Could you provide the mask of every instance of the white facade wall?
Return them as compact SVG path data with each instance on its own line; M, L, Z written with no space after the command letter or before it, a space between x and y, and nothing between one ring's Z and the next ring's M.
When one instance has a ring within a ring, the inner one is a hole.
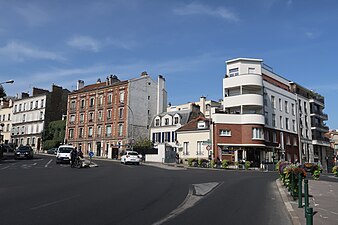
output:
M266 127L295 134L297 134L298 127L297 114L297 99L296 95L290 92L284 90L269 83L264 81L264 89L266 101L265 110L266 113L265 116L267 120ZM275 119L276 123L273 127L272 117L273 113L275 115ZM274 96L275 102L275 107L273 107L272 99ZM289 124L287 130L286 122L286 118L288 118ZM287 102L288 111L286 111L285 103ZM292 103L294 108L292 110Z
M12 107L9 107L5 108L0 108L0 123L3 124L3 127L0 127L1 131L0 132L2 136L3 134L3 143L9 143L11 139L11 134L12 124L11 119L12 121Z
M185 131L179 132L177 134L177 140L179 144L179 156L182 160L190 158L198 158L198 159L202 158L207 159L209 154L209 152L206 147L208 147L207 146L206 142L210 139L210 131L208 130L205 130L201 131L189 131L183 132ZM188 143L188 153L187 155L183 148L184 144L184 143ZM201 145L201 150L202 151L198 152L198 142L203 142L205 143Z

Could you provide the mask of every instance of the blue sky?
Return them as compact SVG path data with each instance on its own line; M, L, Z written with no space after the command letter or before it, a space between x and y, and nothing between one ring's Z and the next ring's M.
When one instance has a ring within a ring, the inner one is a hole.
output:
M213 0L208 1L142 0L90 1L82 0L38 1L20 0L12 1L0 0L0 82L13 78L16 83L4 85L7 95L30 91L35 87L50 89L52 82L73 91L79 78L87 84L94 83L99 78L103 79L110 74L115 74L123 80L139 76L142 71L146 71L155 79L160 73L166 77L169 102L175 105L197 100L203 95L210 99L217 100L222 97L222 81L225 71L225 61L233 58L242 57L261 58L279 74L306 87L322 94L326 101L325 112L329 114L328 126L332 129L338 129L338 118L334 115L337 109L338 85L338 64L337 60L338 44L338 1L334 0Z

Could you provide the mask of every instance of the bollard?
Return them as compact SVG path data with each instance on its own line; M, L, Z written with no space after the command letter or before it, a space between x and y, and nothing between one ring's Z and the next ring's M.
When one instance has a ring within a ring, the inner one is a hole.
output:
M313 208L311 207L307 208L306 209L306 225L313 225Z
M300 172L298 175L298 208L302 208L303 207L302 202L302 176Z
M309 206L309 194L308 183L308 179L305 178L304 181L304 195L305 211L305 218L306 216L306 210Z

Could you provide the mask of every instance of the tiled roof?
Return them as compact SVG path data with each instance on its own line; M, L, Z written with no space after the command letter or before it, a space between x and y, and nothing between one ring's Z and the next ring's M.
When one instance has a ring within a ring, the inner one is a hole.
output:
M103 82L87 85L80 89L73 92L74 93L79 93L89 91L96 90L107 87L112 86L121 85L126 83L129 81L120 81L116 82L112 83L114 84L108 85L105 83L107 82Z
M209 119L205 119L207 118L200 116L192 120L177 130L176 132L187 131L205 130L209 130ZM204 121L206 125L206 127L204 128L198 128L197 124L198 124L199 121Z

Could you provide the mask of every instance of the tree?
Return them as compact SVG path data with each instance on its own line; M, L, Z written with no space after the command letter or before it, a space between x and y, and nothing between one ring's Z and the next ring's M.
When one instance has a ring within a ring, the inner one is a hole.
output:
M153 143L147 138L141 138L137 140L133 147L134 150L143 155L148 151L146 150L149 150L153 148Z
M59 120L57 121L53 121L48 124L48 128L45 131L42 139L43 143L43 149L47 150L48 149L55 147L58 147L60 143L63 143L65 135L66 121L64 120Z
M4 89L2 85L0 85L0 98L6 97L6 94Z

